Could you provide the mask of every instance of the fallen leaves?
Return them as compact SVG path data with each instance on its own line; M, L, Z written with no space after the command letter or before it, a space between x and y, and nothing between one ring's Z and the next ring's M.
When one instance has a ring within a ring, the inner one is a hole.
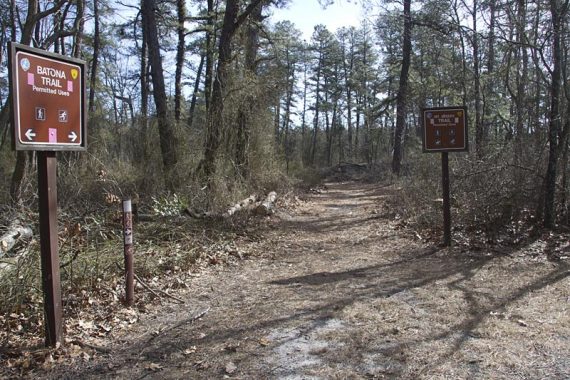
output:
M240 346L240 345L239 341L238 343L230 343L228 344L224 347L224 351L232 353L236 353L238 350Z
M263 337L258 340L260 341L258 341L261 346L265 347L270 345L271 343L271 342L268 338L264 337Z
M33 350L25 350L18 352L13 352L12 357L4 362L7 369L12 369L21 375L35 369L50 370L56 366L63 363L67 364L78 361L85 362L91 360L95 354L93 350L74 344L70 344L66 346L59 345L55 348L44 348Z
M232 362L228 362L225 367L225 372L230 375L235 373L237 370L237 366Z
M158 371L163 369L162 365L155 363L151 363L153 362L146 364L144 368L149 371L154 371L152 372Z
M187 356L196 353L197 349L197 347L196 346L192 346L183 351L183 355Z

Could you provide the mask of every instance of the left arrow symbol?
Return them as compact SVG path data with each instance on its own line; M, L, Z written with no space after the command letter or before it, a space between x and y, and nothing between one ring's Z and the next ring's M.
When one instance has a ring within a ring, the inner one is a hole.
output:
M25 134L25 136L29 139L27 140L32 141L35 136L36 138L36 133L33 132L33 129L28 129Z

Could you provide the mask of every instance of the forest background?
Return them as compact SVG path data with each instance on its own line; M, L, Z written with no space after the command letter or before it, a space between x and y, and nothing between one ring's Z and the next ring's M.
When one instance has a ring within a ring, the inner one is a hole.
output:
M437 229L441 218L441 171L439 155L421 153L420 108L463 105L469 110L470 152L451 154L454 229L492 244L504 238L515 244L534 230L568 227L568 156L570 121L569 1L440 0L362 3L369 15L359 26L341 28L334 33L319 24L308 41L290 20L269 24L267 14L289 2L283 0L169 1L146 0L121 4L104 0L10 1L0 3L0 103L0 160L2 224L6 229L15 218L28 224L37 223L37 200L34 152L11 151L7 41L13 41L86 60L88 69L88 152L82 153L59 152L58 183L64 282L78 284L78 271L89 284L105 276L102 254L118 237L108 230L121 198L133 196L142 210L160 217L178 215L182 209L218 213L252 193L286 192L299 180L314 186L323 169L346 163L363 164L377 177L400 186L400 198L393 214L418 228ZM2 304L9 310L30 296L22 285L36 276L2 276L1 285L11 289ZM147 229L148 245L175 238L158 236L162 229ZM9 262L19 273L34 257ZM179 256L172 268L187 259ZM115 7L130 10L119 15ZM83 265L93 259L98 265Z

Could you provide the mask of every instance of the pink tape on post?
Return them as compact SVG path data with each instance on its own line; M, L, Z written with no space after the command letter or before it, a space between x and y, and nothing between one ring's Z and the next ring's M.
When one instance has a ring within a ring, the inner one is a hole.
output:
M57 143L57 129L53 128L49 128L48 133L49 133L48 138L49 143Z

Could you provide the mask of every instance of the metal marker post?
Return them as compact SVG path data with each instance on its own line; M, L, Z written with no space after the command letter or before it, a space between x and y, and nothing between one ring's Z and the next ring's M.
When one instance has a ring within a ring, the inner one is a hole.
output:
M448 152L442 152L442 179L443 201L443 211L444 233L444 240L443 242L444 246L451 246L451 224L450 201L450 184L449 171Z
M124 249L125 271L125 302L127 306L132 306L134 301L134 281L133 256L134 252L133 243L133 229L132 208L131 199L127 199L123 201L123 216L124 238Z
M41 261L42 275L42 282L44 297L45 329L45 342L47 346L55 346L62 341L63 329L59 263L58 250L57 205L57 185L56 170L57 164L55 152L37 151L38 177L39 215Z

